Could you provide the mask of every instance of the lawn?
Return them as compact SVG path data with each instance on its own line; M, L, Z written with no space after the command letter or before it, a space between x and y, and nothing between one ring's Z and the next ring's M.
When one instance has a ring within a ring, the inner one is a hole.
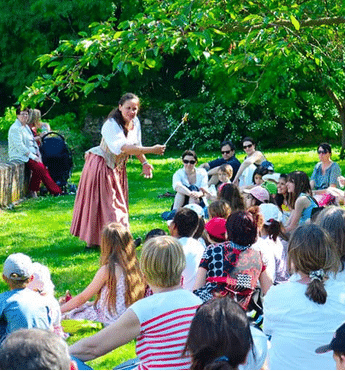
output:
M85 243L70 235L69 231L75 196L70 195L61 197L54 197L50 196L27 200L17 205L12 209L0 211L0 270L8 254L22 252L29 255L32 259L48 266L51 272L56 291L56 297L62 296L68 288L74 296L85 288L99 267L99 253L95 251L84 251ZM141 167L136 159L130 159L127 166L129 185L130 220L131 230L134 238L140 237L144 238L147 232L154 228L162 228L168 231L166 224L160 217L161 212L171 209L173 198L158 198L159 195L172 190L171 183L173 173L181 167L180 152L170 151L163 157L148 155L149 160L154 166L154 178L150 180L144 178L140 175ZM274 164L277 172L288 172L296 170L303 170L310 176L318 158L315 148L298 148L275 151L265 151L268 160ZM135 356L134 341L129 344L120 348L107 355L89 363L93 367L97 369L110 369L125 360ZM69 338L67 342L72 343L99 330L100 326L96 324L88 323ZM82 157L75 159L77 164L72 175L71 181L77 185L83 163ZM200 164L215 158L219 153L214 152L198 158ZM345 170L345 160L338 161L339 147L333 155L333 159L338 162L341 168ZM0 292L8 290L5 284L1 279L0 284ZM245 155L241 153L237 156L241 161Z

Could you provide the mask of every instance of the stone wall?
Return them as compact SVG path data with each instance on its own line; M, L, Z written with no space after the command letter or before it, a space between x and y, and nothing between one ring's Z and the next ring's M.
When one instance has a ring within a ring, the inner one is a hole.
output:
M0 208L5 207L25 197L28 191L28 185L30 172L25 169L25 164L18 163L14 162L9 162L7 154L7 147L4 143L0 143Z
M0 163L0 207L5 207L21 199L27 195L28 189L29 176L30 172L26 171L25 164L21 163L12 162L10 163Z

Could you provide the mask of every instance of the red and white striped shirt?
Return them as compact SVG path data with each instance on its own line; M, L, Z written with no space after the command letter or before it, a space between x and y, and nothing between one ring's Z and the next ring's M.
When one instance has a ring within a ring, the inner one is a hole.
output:
M136 349L136 353L140 360L139 369L189 369L191 364L190 358L186 357L182 358L182 353L184 349L188 334L191 322L195 314L196 310L202 302L197 296L186 290L181 289L173 291L158 293L138 301L130 307L138 317L141 328L141 332L137 339Z

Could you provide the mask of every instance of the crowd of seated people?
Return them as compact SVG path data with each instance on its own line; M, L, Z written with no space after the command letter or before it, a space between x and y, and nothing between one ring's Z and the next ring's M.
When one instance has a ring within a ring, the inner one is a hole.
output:
M228 163L220 163L217 170L216 194L210 194L208 167L197 168L198 157L194 151L188 150L182 154L183 167L174 174L173 183L176 194L172 212L167 219L166 230L155 229L148 232L141 250L141 256L137 258L132 237L128 229L116 223L108 224L103 231L100 268L90 284L76 296L63 298L55 324L52 323L53 303L52 290L48 301L31 283L34 279L34 267L29 257L15 254L8 257L4 265L3 276L11 290L0 295L0 335L5 344L2 351L5 355L11 338L19 328L31 329L36 328L65 337L61 327L61 318L90 319L104 323L103 330L70 346L65 365L82 369L91 369L85 362L106 354L136 338L136 357L122 365L113 365L118 369L263 369L331 369L345 364L345 338L339 339L345 332L341 326L345 323L345 211L341 207L325 202L323 195L334 195L331 188L337 188L340 174L330 159L331 150L328 144L322 143L318 148L320 163L316 165L311 179L302 170L284 174L275 174L273 166L260 151L256 150L254 141L247 137L242 141L247 157L237 170L232 183L230 174L225 178ZM240 178L252 168L251 181L242 187ZM26 342L22 333L16 341ZM14 305L17 311L16 316L10 315ZM327 346L335 332L337 339ZM11 369L11 363L6 362L7 369ZM234 152L232 144L226 143ZM330 350L334 351L334 362Z

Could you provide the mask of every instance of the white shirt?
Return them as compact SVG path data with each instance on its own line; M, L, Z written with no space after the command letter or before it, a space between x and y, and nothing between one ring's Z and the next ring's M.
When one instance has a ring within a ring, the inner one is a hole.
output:
M310 370L325 369L323 370L334 369L335 366L331 351L324 354L315 354L315 348L330 343L337 328L345 322L345 284L330 278L325 283L327 299L325 304L318 304L310 300L305 294L308 285L297 282L299 275L295 274L288 281L271 287L265 297L264 304L264 320L263 327L266 334L272 336L269 352L269 369L298 370L306 369Z
M204 248L200 242L193 238L189 237L183 237L178 239L181 244L186 258L186 267L182 273L183 281L183 287L188 290L192 292L194 285L198 268L202 257L204 252Z
M173 178L172 186L175 191L178 185L183 185L187 187L191 185L188 180L188 178L184 168L178 170L174 173ZM196 172L196 180L195 187L196 185L199 189L202 188L208 189L208 177L207 172L205 169L201 168L195 168Z
M26 125L23 126L17 118L13 125L9 128L8 139L8 150L9 160L13 162L15 160L28 163L29 159L36 160L40 157L37 156L39 150L32 133L29 127Z

